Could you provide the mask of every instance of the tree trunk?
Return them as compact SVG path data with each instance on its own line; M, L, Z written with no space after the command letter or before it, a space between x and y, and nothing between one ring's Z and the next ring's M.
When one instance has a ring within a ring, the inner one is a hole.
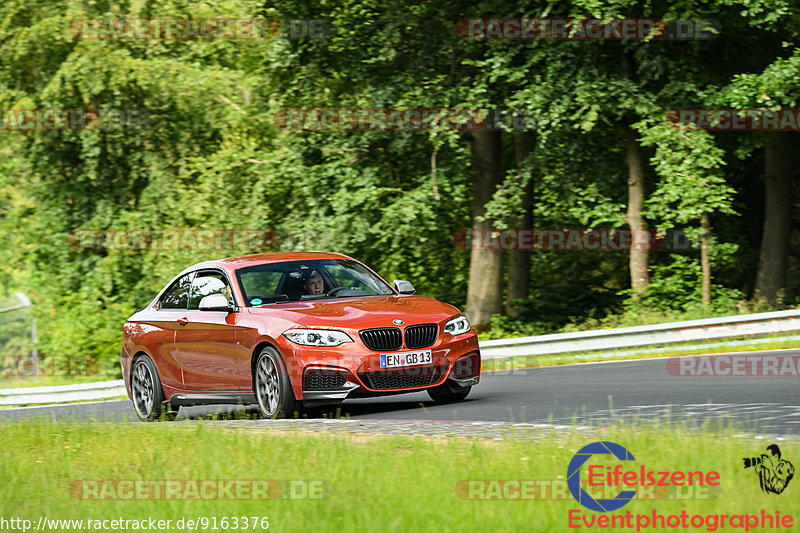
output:
M514 306L514 301L528 298L530 289L531 252L526 250L514 250L510 252L508 274L508 291L506 303L506 313L509 317L518 318L521 312ZM516 229L533 229L533 215L532 211L533 205L534 183L532 174L521 192L522 196L521 208L523 212L522 217L517 221ZM531 151L532 137L529 132L518 132L515 137L515 150L518 178L521 185L525 175L522 164Z
M792 187L791 178L792 170L790 133L777 133L765 147L765 213L758 270L756 279L755 298L765 300L770 304L775 304L786 285L792 217Z
M703 305L710 305L711 301L711 278L710 255L710 241L711 227L709 214L705 213L701 215L701 227L702 231L701 238L701 259L702 281L702 301Z
M470 261L470 271L466 311L469 319L476 331L485 331L490 327L492 315L501 313L503 308L502 293L503 271L502 264L503 252L499 247L487 246L473 242ZM475 131L471 140L472 162L474 176L473 191L473 229L480 235L485 235L487 231L493 229L493 221L489 219L478 222L478 217L484 216L486 203L491 199L503 176L502 162L501 131Z
M631 230L632 239L629 264L630 275L634 301L639 301L642 295L646 290L649 283L648 265L649 251L649 236L645 232L647 228L642 213L645 196L645 185L644 166L636 133L629 125L625 123L626 141L626 161L628 168L628 208L626 216L626 220Z

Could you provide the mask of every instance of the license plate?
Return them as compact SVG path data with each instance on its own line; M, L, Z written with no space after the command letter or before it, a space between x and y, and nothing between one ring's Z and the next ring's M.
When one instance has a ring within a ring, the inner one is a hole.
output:
M431 350L425 350L423 351L405 352L401 353L381 354L381 368L388 368L403 367L430 364L432 363L432 354Z

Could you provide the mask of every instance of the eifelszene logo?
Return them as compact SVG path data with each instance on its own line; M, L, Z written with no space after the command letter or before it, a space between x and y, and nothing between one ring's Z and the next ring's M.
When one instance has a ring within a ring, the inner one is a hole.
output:
M632 454L623 447L611 442L604 441L592 443L580 449L573 457L568 466L567 481L570 492L577 502L583 506L595 511L604 512L616 510L628 503L635 495L637 491L621 491L612 499L600 499L596 500L580 487L580 467L585 463L595 454L612 454L622 461L630 461L635 459Z
M647 530L658 531L679 528L712 532L739 528L746 532L755 529L788 529L794 526L794 516L763 509L756 513L716 512L708 514L689 513L685 508L678 513L664 513L655 508L642 512L626 510L613 513L637 498L638 493L659 487L710 487L720 489L720 473L713 470L655 470L648 467L647 461L637 461L627 449L613 442L601 441L592 443L580 449L570 461L567 472L567 485L572 496L581 506L595 512L586 512L580 509L569 509L567 523L569 530L586 528L587 533L594 528L605 530L612 528L639 532ZM779 492L784 489L793 472L792 466L780 458L780 450L774 444L768 449L771 454L745 460L745 467L755 466L764 487L770 487Z
M584 446L572 457L567 470L567 485L573 497L580 505L591 510L604 513L619 509L636 497L638 488L653 487L692 487L719 486L720 474L715 471L654 471L642 463L630 470L624 470L622 463L612 466L597 464L601 461L593 456L611 455L620 461L635 461L633 454L619 444L607 441L600 441ZM586 462L587 486L601 488L612 497L596 499L581 487L581 468ZM617 490L622 487L633 490Z
M782 458L780 447L776 444L772 444L766 447L768 454L762 454L758 457L743 458L744 466L745 469L752 467L758 476L761 490L767 493L780 494L784 491L793 477L794 473L794 466L788 461Z

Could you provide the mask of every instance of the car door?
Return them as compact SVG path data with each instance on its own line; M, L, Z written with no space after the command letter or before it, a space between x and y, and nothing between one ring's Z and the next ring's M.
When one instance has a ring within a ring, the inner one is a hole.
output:
M203 311L199 309L199 302L206 296L217 294L225 294L233 304L231 284L223 272L215 270L202 270L197 272L192 281L187 311L176 333L175 342L178 355L183 371L186 390L212 392L233 392L243 390L241 376L244 368L249 374L250 356L248 351L237 343L236 322L239 312L211 311Z
M147 334L150 339L149 343L154 353L163 386L175 389L183 389L184 385L180 357L176 349L175 339L177 331L182 327L179 322L187 313L189 293L193 274L186 274L178 279L165 290L157 303L157 310L153 312L147 322L152 327Z

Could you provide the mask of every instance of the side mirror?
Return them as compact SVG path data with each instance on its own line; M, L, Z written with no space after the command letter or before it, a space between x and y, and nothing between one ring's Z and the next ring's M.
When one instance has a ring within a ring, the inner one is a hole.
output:
M416 291L412 283L406 280L394 280L393 285L395 289L398 293L403 294L410 295L415 294Z
M219 311L232 312L235 308L231 305L230 305L226 296L222 294L215 294L203 297L199 303L199 310L204 311Z

